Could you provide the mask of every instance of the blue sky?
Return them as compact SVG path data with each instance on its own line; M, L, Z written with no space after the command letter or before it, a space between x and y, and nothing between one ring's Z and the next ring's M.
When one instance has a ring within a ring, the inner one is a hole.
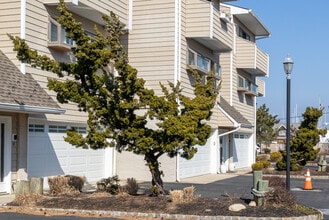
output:
M320 104L325 107L324 112L326 116L322 117L323 122L329 122L329 15L328 11L329 5L329 0L314 0L310 1L290 0L239 0L230 4L246 8L251 9L263 23L271 31L271 36L257 41L257 45L270 56L270 69L268 78L262 78L266 83L266 97L261 97L257 99L258 106L265 103L272 115L278 115L282 122L285 122L286 110L286 75L283 69L283 62L288 53L294 61L293 71L291 75L291 116L301 116L305 111L307 106L318 107ZM292 122L295 122L295 118L292 118Z

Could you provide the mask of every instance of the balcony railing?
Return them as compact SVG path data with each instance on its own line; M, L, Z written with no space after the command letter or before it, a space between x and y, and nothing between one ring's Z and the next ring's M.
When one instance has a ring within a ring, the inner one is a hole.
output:
M243 69L247 72L253 75L258 76L267 76L268 74L269 62L269 55L259 49L254 42L249 41L239 37L237 37L236 42L237 66L237 68Z
M245 93L247 95L254 96L258 96L259 94L258 89L258 85L257 85L253 83L249 80L239 76L238 81L238 91L241 92Z
M256 79L256 84L258 87L258 96L265 96L265 81L261 80L257 78Z
M192 38L208 48L210 48L216 52L223 52L232 50L233 44L232 40L233 32L231 27L224 25L229 25L222 21L222 23L220 17L221 13L210 1L194 0L189 0L187 4L186 17L187 24L186 25L186 35L188 38Z

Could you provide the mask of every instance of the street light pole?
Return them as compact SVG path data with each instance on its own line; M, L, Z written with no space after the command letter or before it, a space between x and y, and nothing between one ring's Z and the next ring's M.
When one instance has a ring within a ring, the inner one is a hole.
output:
M284 70L286 74L287 84L287 100L286 98L287 103L286 122L286 187L287 191L290 191L290 95L291 73L293 68L293 64L294 64L292 60L288 55L283 62L284 68Z

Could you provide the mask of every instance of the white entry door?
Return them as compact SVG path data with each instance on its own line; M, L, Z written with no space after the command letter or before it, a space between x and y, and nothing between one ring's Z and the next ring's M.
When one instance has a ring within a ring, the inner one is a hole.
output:
M11 145L10 147L11 139L11 118L9 117L1 117L0 115L0 192L10 193L10 186L11 178L10 174L11 160Z

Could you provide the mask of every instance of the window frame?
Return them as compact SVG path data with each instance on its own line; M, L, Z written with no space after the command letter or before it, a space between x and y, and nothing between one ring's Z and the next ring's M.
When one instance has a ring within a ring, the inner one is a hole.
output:
M66 33L64 28L53 18L49 16L48 21L48 33L47 40L49 49L50 48L54 48L59 50L68 51L75 45L74 41L70 38L66 37ZM53 34L56 34L56 40L53 40ZM53 31L53 28L56 27L56 31Z

